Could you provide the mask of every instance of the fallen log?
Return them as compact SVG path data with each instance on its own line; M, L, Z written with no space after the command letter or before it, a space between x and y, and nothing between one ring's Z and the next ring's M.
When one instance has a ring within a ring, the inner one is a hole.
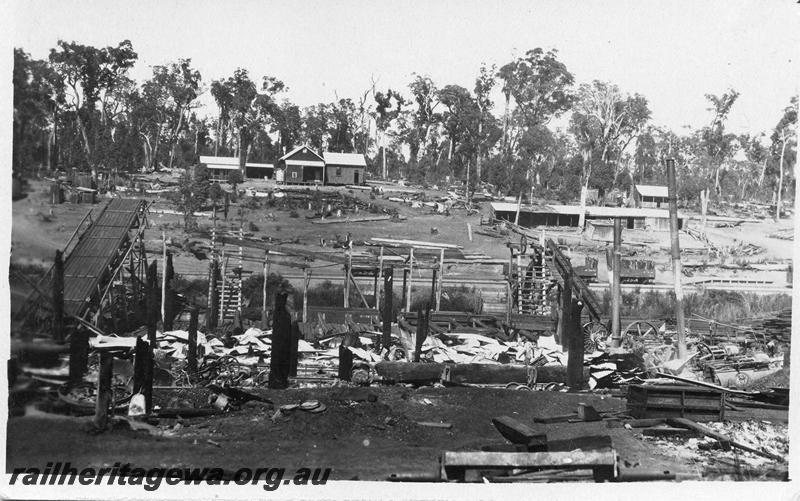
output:
M423 384L436 382L440 380L445 367L449 368L449 382L459 384L505 384L513 382L522 383L528 383L529 373L534 375L534 369L529 366L505 364L457 364L384 361L376 364L375 370L385 381L396 383L412 383ZM548 365L535 368L534 382L543 383L566 383L566 367L561 365ZM584 368L585 378L589 378L589 368Z

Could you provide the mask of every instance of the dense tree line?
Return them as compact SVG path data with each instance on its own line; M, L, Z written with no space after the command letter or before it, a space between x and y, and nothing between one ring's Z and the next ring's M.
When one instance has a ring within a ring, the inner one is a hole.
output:
M681 197L695 202L701 192L716 199L776 201L794 193L792 169L796 156L797 97L792 98L773 130L736 136L727 129L727 119L740 94L730 89L719 95L707 94L709 124L697 130L672 131L653 125L647 97L602 80L578 84L555 50L534 49L500 67L482 64L470 89L456 84L439 85L428 76L415 74L405 89L379 89L374 82L359 95L306 106L291 102L284 96L289 86L274 76L256 77L242 67L226 78L204 80L188 58L153 68L151 78L135 83L128 74L139 58L127 39L116 46L98 48L60 40L46 60L34 60L22 49L14 49L13 172L27 176L36 171L62 169L137 171L196 165L199 155L237 156L242 166L246 161L275 162L282 154L303 143L319 150L366 153L373 177L402 178L419 183L467 182L471 187L488 182L497 193L574 200L583 186L604 193L632 185L665 183L664 158L675 157L679 170ZM209 91L218 108L214 116L201 112L198 97ZM566 118L567 128L552 127L553 119ZM493 102L492 95L502 96L502 102Z

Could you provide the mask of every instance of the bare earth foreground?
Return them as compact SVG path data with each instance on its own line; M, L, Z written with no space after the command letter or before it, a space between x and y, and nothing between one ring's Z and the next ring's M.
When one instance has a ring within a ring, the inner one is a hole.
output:
M231 472L239 468L280 467L289 471L302 467L332 467L331 479L384 480L396 473L435 473L442 451L479 450L486 446L508 444L492 426L491 418L506 415L532 425L534 418L573 413L580 402L592 405L600 412L625 409L624 400L604 395L521 391L478 388L409 388L394 386L365 388L328 388L258 392L278 405L299 402L313 397L329 407L319 415L295 411L272 422L269 408L261 403L223 416L189 419L160 419L158 437L143 431L132 431L123 424L108 433L93 435L85 433L90 417L66 417L59 415L12 417L8 424L7 469L35 467L43 468L47 462L68 461L75 467L109 467L118 462L140 467L218 467ZM618 420L580 423L543 424L549 441L575 440L579 437L608 435L617 451L620 469L664 471L695 478L727 458L732 461L736 453L715 451L712 457L667 449L643 438L637 429L625 429ZM762 419L780 427L788 421L784 411L749 410L746 419ZM203 390L183 390L176 395L203 400L207 393ZM419 421L452 423L452 429L419 426ZM730 420L741 419L745 413L729 412ZM367 397L371 393L378 398L372 403ZM160 393L161 402L170 395Z

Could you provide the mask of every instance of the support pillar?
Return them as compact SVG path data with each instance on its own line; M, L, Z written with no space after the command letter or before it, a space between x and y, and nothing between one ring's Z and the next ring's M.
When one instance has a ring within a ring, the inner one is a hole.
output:
M83 327L79 327L72 332L70 339L69 377L69 382L80 382L87 369L88 361L88 333Z
M581 312L583 305L579 300L572 298L568 309L569 314L565 324L565 335L569 349L568 353L567 374L567 384L572 390L577 391L583 388L584 339L581 324Z
M194 374L197 370L197 340L198 318L198 309L194 306L190 311L190 316L188 334L188 344L187 367L189 374Z
M302 319L304 323L308 321L308 290L310 282L310 275L311 271L308 267L304 267L303 270L304 277L303 300L302 315Z
M409 253L408 274L407 286L408 288L405 298L405 311L409 312L412 300L411 295L412 291L413 273L414 250L412 246Z
M440 312L443 283L445 274L444 259L445 250L443 247L440 251L439 264L439 278L436 284L436 299L435 310Z
M97 385L97 392L94 418L93 423L95 430L100 431L104 431L108 425L109 412L113 405L112 381L113 369L113 355L109 352L101 352L99 355L99 369Z
M675 313L677 325L677 334L678 358L684 359L687 355L683 306L683 294L681 281L682 275L679 238L679 227L677 211L677 192L675 163L674 159L667 159L668 195L670 221L671 251L675 298Z
M219 307L216 284L219 276L219 268L217 259L213 257L210 264L209 277L209 283L208 306L206 317L206 328L209 332L217 327L217 315Z
M391 342L391 328L393 309L393 268L387 268L383 271L384 285L384 299L383 312L382 335L382 347L387 348L387 350Z
M54 340L63 341L64 337L64 267L63 254L61 250L57 250L55 254L55 261L53 269L54 273L53 277L52 298L53 313L52 326Z
M621 339L620 336L621 332L620 317L621 295L621 282L620 277L622 228L620 218L614 218L613 245L613 256L611 277L612 279L612 330L611 334L612 342L612 347L616 348L620 346Z
M164 331L169 331L173 330L173 325L175 314L175 295L172 286L172 280L174 277L173 257L171 252L167 252L166 262L164 274L164 291L162 295L164 299L163 318L163 327Z
M291 317L286 307L287 299L287 292L282 291L277 294L274 311L272 343L271 360L269 372L269 376L268 387L275 389L285 389L288 385L288 379L290 371L291 341Z

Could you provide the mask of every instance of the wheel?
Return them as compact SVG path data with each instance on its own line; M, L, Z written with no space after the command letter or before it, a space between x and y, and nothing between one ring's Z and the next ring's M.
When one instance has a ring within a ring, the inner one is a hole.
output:
M601 350L606 346L608 340L609 332L605 325L598 321L592 321L583 325L584 341L584 352L587 354L593 353L594 351Z
M622 334L622 346L632 351L641 349L643 352L646 343L655 341L658 335L658 331L653 325L646 321L635 321L628 325Z

